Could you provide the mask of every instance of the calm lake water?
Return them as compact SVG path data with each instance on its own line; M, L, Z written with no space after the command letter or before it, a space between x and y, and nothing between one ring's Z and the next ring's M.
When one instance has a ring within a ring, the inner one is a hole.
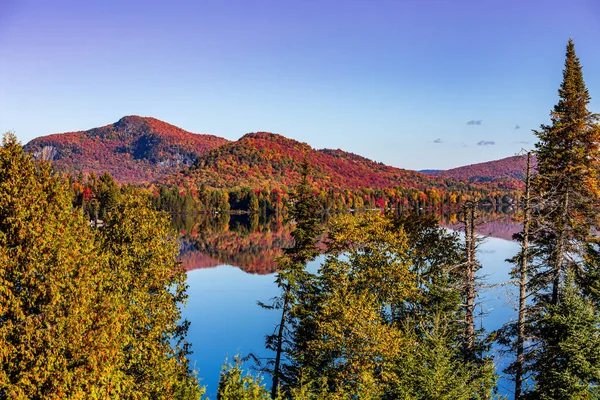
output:
M279 293L274 283L274 257L279 253L281 246L288 245L290 229L279 221L250 225L225 217L226 222L210 223L189 230L183 240L181 259L188 271L189 299L183 314L191 323L188 337L194 352L190 358L211 399L215 399L221 366L226 358L232 359L237 353L244 356L252 352L262 357L272 356L264 348L264 336L272 332L278 320L278 311L264 310L257 305L257 301L267 302ZM480 310L482 314L478 321L488 332L499 328L503 323L516 316L515 287L508 285L494 286L507 281L511 265L504 261L518 251L518 244L507 239L520 228L506 219L480 228L481 234L491 234L479 248L478 257L484 267L479 272L487 286L480 293ZM511 396L513 383L502 378L499 383L499 393ZM322 256L308 265L309 270L315 272L323 260ZM496 354L500 371L505 363L501 355Z

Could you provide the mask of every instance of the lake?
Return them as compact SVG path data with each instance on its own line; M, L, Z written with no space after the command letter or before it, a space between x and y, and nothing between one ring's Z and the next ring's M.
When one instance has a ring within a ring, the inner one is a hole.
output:
M279 293L274 283L275 264L274 259L280 252L281 247L290 244L290 228L278 220L263 221L248 224L244 217L222 216L217 220L202 221L184 231L181 259L188 272L189 298L182 315L191 322L188 337L194 352L190 357L192 365L197 371L211 399L215 399L221 366L226 358L232 359L237 353L244 356L251 352L263 357L271 355L264 348L264 337L273 331L278 321L278 311L260 309L256 301L267 302ZM481 290L479 298L481 315L478 320L488 332L499 328L503 323L516 316L515 286L498 285L508 280L511 265L504 261L518 252L518 244L508 240L520 227L506 218L481 226L478 231L483 235L491 235L479 246L478 257L483 267L479 272L479 276L485 276L486 287ZM513 383L501 377L499 384L499 393L511 396ZM308 265L309 270L316 271L324 258L320 257ZM499 370L505 363L497 353Z

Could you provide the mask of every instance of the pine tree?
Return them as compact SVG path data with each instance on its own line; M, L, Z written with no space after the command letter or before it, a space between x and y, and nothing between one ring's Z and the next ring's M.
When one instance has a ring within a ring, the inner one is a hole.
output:
M540 346L534 355L535 359L533 368L536 372L536 387L528 398L544 400L593 399L600 398L600 338L600 316L590 299L585 296L581 295L579 287L575 284L572 272L567 272L567 276L561 288L561 301L556 305L550 305L544 309L537 327L540 339Z
M463 262L463 253L457 232L450 233L438 224L436 217L431 215L421 216L410 214L409 215L396 217L394 221L395 229L403 231L407 237L407 256L410 261L410 270L415 274L417 289L424 294L418 297L414 303L400 303L392 311L392 317L400 321L408 317L418 319L429 319L438 314L456 321L464 319L464 311L462 305L462 285L463 279L460 269L456 267ZM460 329L459 324L455 323L454 329L457 334Z
M414 302L417 292L414 274L410 272L406 256L407 244L404 232L395 229L393 219L380 214L372 213L355 217L351 215L341 215L330 220L328 238L330 255L322 266L318 278L318 295L314 300L318 307L313 317L316 334L307 345L309 368L304 370L308 380L314 382L325 376L331 393L360 394L366 398L381 398L394 384L396 378L395 361L410 344L406 339L398 323L392 319L390 312L392 306L407 302ZM343 252L346 256L338 257Z
M222 368L219 381L217 396L217 400L268 400L275 399L270 396L263 383L261 377L254 377L249 374L244 374L240 359L236 357L233 364L225 363Z
M108 212L114 209L119 202L120 193L120 189L118 185L114 180L111 175L105 172L100 177L96 183L96 186L92 189L97 199L98 199L99 207L98 217L103 220L107 217Z
M407 256L411 271L415 274L418 293L412 302L403 302L398 309L403 311L395 318L415 344L411 351L403 354L398 366L399 376L398 385L394 392L394 398L418 399L437 398L473 398L476 394L482 398L490 397L495 385L496 377L492 360L488 358L482 358L479 352L471 351L466 354L464 350L465 314L465 246L461 245L458 234L448 232L438 224L434 216L424 216L409 215L396 218L397 228L405 232L408 246ZM473 329L473 342L478 350L481 346L481 339Z
M596 224L599 214L600 187L599 183L600 161L597 155L600 150L600 129L597 116L586 109L591 99L584 83L581 67L575 52L573 41L568 41L563 81L559 89L559 100L551 113L552 125L542 125L541 129L535 132L540 141L536 144L537 167L538 174L532 183L533 189L540 198L539 210L536 220L534 244L544 256L542 263L546 271L537 273L533 283L540 288L549 288L549 302L554 305L559 303L561 281L574 254L581 253L579 244L591 240L591 228Z
M532 273L530 287L536 302L531 309L532 314L531 333L535 340L531 368L536 385L529 397L543 399L590 398L599 383L598 358L591 348L598 335L597 313L586 293L586 287L594 271L586 268L584 250L596 241L592 228L597 226L599 211L599 161L600 129L597 116L586 109L591 99L584 83L580 63L575 53L573 41L568 41L563 79L559 89L559 101L551 113L552 125L543 125L536 133L539 139L536 148L538 163L538 175L533 181L532 188L539 200L533 222L532 247L536 260Z
M495 386L495 376L491 360L466 358L461 348L464 328L456 322L465 313L461 306L463 286L460 274L454 275L460 258L457 236L445 234L431 225L431 219L407 221L394 219L391 215L373 214L355 216L343 215L330 219L328 230L328 256L317 277L311 317L315 333L305 347L305 362L300 370L314 392L350 398L384 399L391 398L489 398ZM422 248L427 242L432 248Z
M410 400L446 399L451 400L471 400L475 398L490 398L495 383L494 363L487 363L481 364L465 361L461 348L457 346L456 331L452 321L442 314L432 316L429 320L409 320L405 322L405 330L411 340L412 344L399 359L397 367L399 377L392 391L392 398ZM430 327L426 330L416 329L420 324Z
M301 173L301 180L291 198L293 205L290 214L295 222L295 227L291 234L295 245L284 250L284 254L279 260L279 269L276 279L276 284L283 291L271 306L259 303L262 307L281 310L281 317L274 333L266 337L266 347L275 352L275 357L272 363L272 368L266 368L272 375L272 397L276 398L276 393L281 389L280 384L285 375L282 366L282 359L286 353L294 351L290 348L301 343L302 339L294 332L298 319L302 317L299 304L304 301L303 297L308 295L312 277L305 269L306 263L320 254L316 241L322 230L319 215L319 204L312 191L312 187L309 179L311 170L307 160L304 160ZM296 341L292 337L296 335Z

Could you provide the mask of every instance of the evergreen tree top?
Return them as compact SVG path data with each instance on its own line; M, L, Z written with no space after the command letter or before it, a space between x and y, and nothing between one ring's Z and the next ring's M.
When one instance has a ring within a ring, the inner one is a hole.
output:
M576 54L573 40L569 39L566 49L565 66L563 73L563 80L559 88L559 94L560 100L555 106L552 115L553 123L565 118L572 119L584 118L590 115L586 107L591 98L584 82L581 65L579 59Z

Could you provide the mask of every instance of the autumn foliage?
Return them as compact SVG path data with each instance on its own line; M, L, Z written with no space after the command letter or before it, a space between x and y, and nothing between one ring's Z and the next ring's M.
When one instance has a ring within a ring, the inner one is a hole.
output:
M188 366L189 345L184 341L188 323L181 320L179 304L186 299L185 272L177 261L178 247L167 216L150 208L147 198L131 188L124 188L119 197L106 211L103 228L91 227L81 208L73 207L72 182L54 173L48 163L37 163L24 151L13 134L6 134L0 149L0 399L200 399L201 389Z
M519 155L498 160L475 164L460 167L442 171L437 171L429 174L436 177L454 179L471 183L479 183L506 189L523 189L524 176L526 164L526 155ZM535 170L536 161L534 156L533 165Z
M277 134L261 132L247 134L237 141L226 144L211 151L198 159L192 168L164 179L182 186L197 186L201 184L216 188L232 188L236 187L269 188L279 187L290 188L297 184L300 177L301 164L305 158L314 171L313 180L318 188L337 189L384 188L397 186L422 189L441 185L436 179L417 172L391 167L342 150L315 150L305 143L296 141Z
M107 171L120 183L146 183L190 165L201 155L214 148L227 143L226 139L210 135L192 133L154 118L134 116L125 116L115 123L90 130L49 135L34 139L25 146L25 150L32 153L37 157L52 160L56 169L75 174L79 172L87 173L94 172L97 176Z
M523 170L521 159L512 158L429 174L393 167L338 149L313 149L309 145L274 133L262 132L248 133L234 143L215 136L194 134L154 118L127 116L113 124L85 131L51 135L37 138L24 147L37 158L52 160L55 168L75 175L79 173L100 176L107 171L117 182L146 185L158 193L162 190L178 191L181 196L190 195L208 206L204 208L228 211L227 201L233 209L250 210L260 208L254 203L257 199L264 209L261 197L274 209L281 208L289 192L299 181L302 160L306 159L313 170L312 183L317 195L322 198L331 197L333 208L360 208L364 205L382 208L389 204L408 203L421 207L425 204L455 203L463 198L490 197L500 198L509 192L520 187L519 177ZM232 195L232 191L254 191L256 198L242 192L241 203L224 195ZM366 191L386 191L369 200L359 192ZM173 203L159 207L173 211ZM334 197L343 197L339 203ZM213 196L200 199L201 195Z

